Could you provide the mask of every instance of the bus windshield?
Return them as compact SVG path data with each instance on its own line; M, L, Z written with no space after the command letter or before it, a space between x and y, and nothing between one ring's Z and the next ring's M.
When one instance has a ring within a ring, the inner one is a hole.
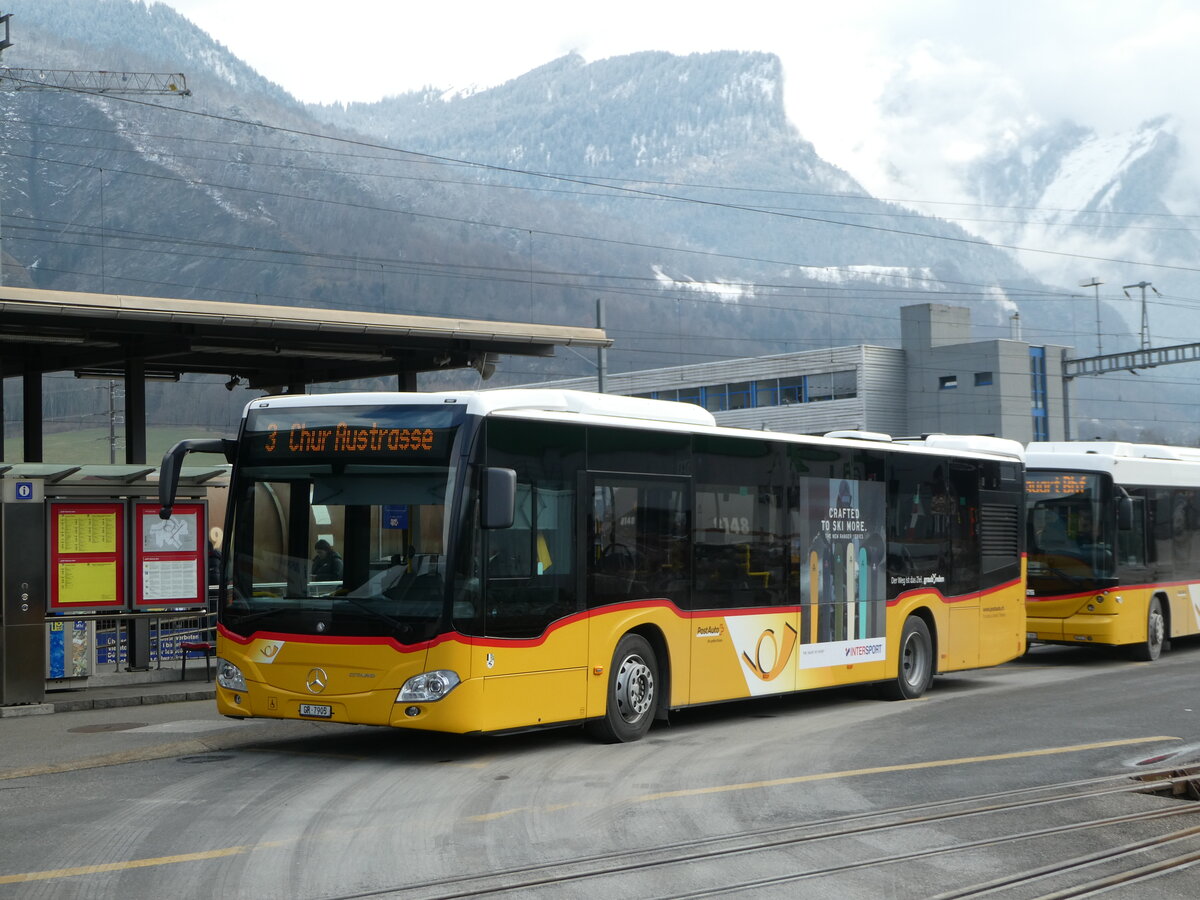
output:
M350 408L303 409L303 422L289 422L287 411L254 410L248 419L231 498L234 505L227 568L228 587L222 596L221 622L236 634L277 633L349 637L389 637L406 644L432 639L446 618L446 536L452 492L450 447L458 418L449 411L393 407L380 410Z
M1059 471L1029 470L1026 481L1028 570L1030 588L1037 594L1092 590L1115 575L1114 542L1116 517L1104 513L1109 491L1099 475Z

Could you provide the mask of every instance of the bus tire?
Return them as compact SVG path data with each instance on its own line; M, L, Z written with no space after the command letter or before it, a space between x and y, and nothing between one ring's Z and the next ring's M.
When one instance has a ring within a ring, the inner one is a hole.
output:
M1131 655L1134 660L1141 661L1153 661L1158 659L1164 647L1166 636L1166 622L1159 597L1153 597L1150 602L1147 617L1147 638L1142 642L1131 646Z
M591 724L592 734L605 743L628 742L638 740L646 734L654 720L659 682L657 661L653 648L642 636L630 633L623 636L615 648L609 673L605 715Z
M903 627L899 644L898 672L895 680L880 685L880 694L884 699L895 700L916 699L923 695L931 683L933 675L933 644L928 627L922 618L914 615L907 618Z

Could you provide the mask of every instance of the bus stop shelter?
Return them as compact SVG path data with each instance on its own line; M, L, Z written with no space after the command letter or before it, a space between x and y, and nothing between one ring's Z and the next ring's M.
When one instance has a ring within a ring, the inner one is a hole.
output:
M22 378L23 462L0 464L0 705L38 702L44 692L53 637L63 637L66 620L52 609L56 592L69 591L96 558L99 571L144 573L148 565L171 571L198 566L208 541L193 535L189 560L151 560L137 566L138 540L123 544L125 521L144 514L144 500L156 486L157 466L146 466L146 381L177 380L186 373L228 377L227 386L243 385L270 393L300 393L312 384L394 376L398 390L415 390L418 373L470 367L487 378L503 355L551 357L558 346L599 349L610 343L603 330L595 328L238 303L43 290L0 286L0 376ZM60 372L124 380L125 466L43 465L43 375ZM162 614L138 607L140 594L124 576L115 578L116 589L95 592L85 579L77 591L103 598L107 615L127 622L129 667L143 669L149 662L148 618ZM194 472L197 509L207 509L202 498L221 467ZM63 529L80 538L89 554L77 560ZM89 544L98 528L108 542L99 547ZM150 594L149 606L173 605ZM55 522L61 524L58 541L50 538ZM0 428L0 460L7 458Z
M174 380L185 374L225 375L231 382L273 393L299 393L312 384L394 375L399 390L415 390L418 373L471 367L487 378L500 357L507 355L550 357L559 346L598 350L612 343L600 328L253 304L0 287L0 376L22 378L23 461L43 462L42 376L49 372L73 371L77 376L123 378L125 393L125 463L146 463L145 381ZM6 457L0 431L0 460Z

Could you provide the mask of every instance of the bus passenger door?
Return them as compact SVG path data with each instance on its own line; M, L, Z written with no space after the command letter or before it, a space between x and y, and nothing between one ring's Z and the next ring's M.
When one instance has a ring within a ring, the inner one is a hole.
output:
M575 563L575 492L549 480L518 479L514 522L511 528L484 532L484 640L481 648L484 695L482 714L487 731L580 720L584 717L587 680L587 620L582 614Z

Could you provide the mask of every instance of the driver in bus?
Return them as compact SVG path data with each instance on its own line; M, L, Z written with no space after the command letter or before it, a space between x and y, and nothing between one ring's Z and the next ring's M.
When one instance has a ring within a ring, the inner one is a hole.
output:
M1097 536L1089 505L1079 508L1076 521L1075 538L1080 547L1091 547L1097 543Z
M1071 546L1067 531L1057 510L1050 508L1043 508L1038 510L1035 519L1034 541L1036 548L1044 550Z

